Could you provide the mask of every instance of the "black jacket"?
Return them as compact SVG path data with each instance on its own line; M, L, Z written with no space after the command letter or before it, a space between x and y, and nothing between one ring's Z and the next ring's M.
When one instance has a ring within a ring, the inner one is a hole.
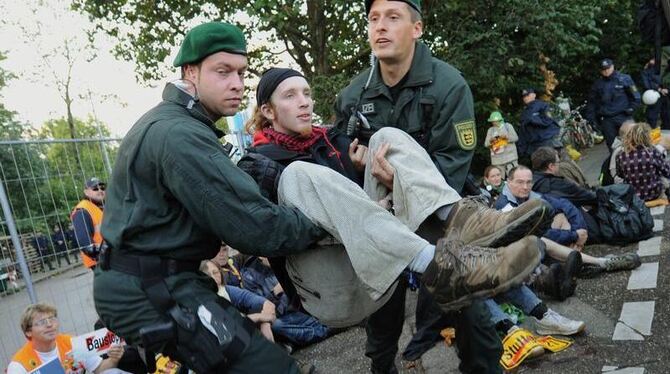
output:
M596 193L592 190L586 189L563 177L547 173L538 172L534 172L533 175L534 182L532 190L546 195L548 193L568 200L576 206L579 207L586 205L595 205L597 201Z
M281 173L286 166L295 161L303 161L321 165L336 171L361 186L363 185L363 175L354 169L352 162L348 155L348 150L350 142L349 138L336 129L330 129L327 134L328 140L337 151L339 155L328 145L325 139L321 139L312 146L309 153L301 153L288 150L280 145L269 143L258 145L248 149L248 153L238 162L238 166L253 177L260 187L263 195L273 201L277 201L276 190Z

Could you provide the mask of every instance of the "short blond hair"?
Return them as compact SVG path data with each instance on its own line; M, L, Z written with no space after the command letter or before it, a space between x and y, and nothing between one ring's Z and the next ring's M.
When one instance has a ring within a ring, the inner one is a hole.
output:
M57 318L57 309L53 305L45 303L35 303L27 306L23 313L21 317L21 328L24 334L29 331L32 327L33 318L39 313L46 314L50 314Z

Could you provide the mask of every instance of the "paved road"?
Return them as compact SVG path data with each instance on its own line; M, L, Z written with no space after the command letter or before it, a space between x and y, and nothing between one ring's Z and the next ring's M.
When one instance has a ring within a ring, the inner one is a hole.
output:
M656 238L646 243L624 247L590 246L586 251L596 255L641 250L644 265L637 271L604 274L596 278L580 280L575 296L562 303L548 302L550 307L571 318L584 320L587 324L587 332L575 338L573 346L558 354L548 354L522 366L518 371L524 373L600 373L606 370L618 373L669 373L670 304L669 300L670 276L665 269L670 268L669 243L670 220L667 209L655 212L659 231ZM92 274L84 268L78 267L68 272L54 276L37 284L36 289L39 299L56 304L60 311L62 330L78 334L90 331L96 318L93 306L91 288ZM297 358L314 363L319 373L369 373L369 362L364 355L365 334L362 328L352 328L321 343L294 353ZM18 327L20 312L29 301L25 292L0 298L0 346L0 367L4 368L12 354L25 341ZM444 373L457 372L458 360L453 349L439 343L423 356L418 368L400 370L404 373ZM601 146L588 152L581 164L590 180L594 182L606 150ZM410 338L414 324L412 301L417 296L411 292L408 296L407 320L401 342L402 348ZM616 367L624 370L612 371Z
M639 270L603 274L591 279L580 279L574 296L563 302L545 300L550 307L568 317L585 321L587 325L586 331L574 339L573 345L564 351L554 354L547 354L520 367L518 373L599 373L603 372L636 374L647 373L670 373L668 366L670 362L670 296L670 276L666 270L670 268L669 243L670 224L669 209L660 208L654 211L658 231L655 238L647 242L624 247L590 246L584 251L597 256L641 250L643 265ZM365 335L363 328L354 328L327 341L295 353L300 359L314 363L320 373L369 373L369 362L364 356ZM405 369L403 362L397 362L401 373L457 373L458 360L453 349L440 342L423 356L418 368ZM608 153L603 144L587 151L580 163L590 183L596 183L602 162ZM400 346L404 347L410 337L414 327L413 308L408 301L407 320Z

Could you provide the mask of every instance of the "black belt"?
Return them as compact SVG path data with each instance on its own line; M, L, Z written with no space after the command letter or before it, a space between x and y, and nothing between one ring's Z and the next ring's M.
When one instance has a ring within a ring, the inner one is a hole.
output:
M140 263L140 259L147 256L141 256L126 254L119 254L118 250L113 250L108 253L109 259L108 259L110 268L117 271L142 278L142 273ZM200 261L178 260L166 258L160 258L160 272L162 277L167 277L186 272L198 272L200 265Z

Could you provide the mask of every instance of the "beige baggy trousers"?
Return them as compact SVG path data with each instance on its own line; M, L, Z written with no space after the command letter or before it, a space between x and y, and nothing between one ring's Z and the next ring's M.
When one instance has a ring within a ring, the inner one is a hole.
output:
M287 269L306 310L327 325L334 327L342 327L356 324L384 305L394 290L398 277L416 255L429 243L414 233L421 223L439 208L456 202L461 199L458 193L448 185L426 152L413 138L403 131L395 128L383 128L375 133L370 140L363 189L346 177L324 166L303 162L293 162L281 174L278 192L279 204L296 208L333 236L321 242L315 248L287 258ZM371 157L384 142L391 145L385 157L395 169L392 196L395 216L376 203L390 194L387 188L371 175Z

